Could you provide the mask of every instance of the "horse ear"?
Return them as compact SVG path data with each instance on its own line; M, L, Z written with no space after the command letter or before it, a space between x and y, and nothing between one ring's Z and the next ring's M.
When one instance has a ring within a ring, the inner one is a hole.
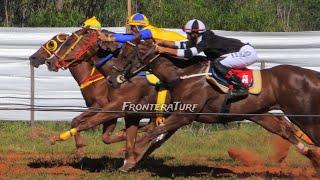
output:
M81 35L83 35L87 33L87 31L88 33L90 29L86 28L82 28L81 33Z
M135 39L133 41L134 45L135 43L136 45L140 43L142 38L140 34L138 33L134 33Z

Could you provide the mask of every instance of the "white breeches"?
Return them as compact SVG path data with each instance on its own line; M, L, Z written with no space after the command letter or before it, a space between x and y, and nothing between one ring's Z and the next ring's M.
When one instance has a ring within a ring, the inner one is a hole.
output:
M257 62L257 55L256 51L253 47L249 45L245 45L237 52L226 54L222 56L224 59L220 61L221 64L227 67L232 68L243 68L256 62Z

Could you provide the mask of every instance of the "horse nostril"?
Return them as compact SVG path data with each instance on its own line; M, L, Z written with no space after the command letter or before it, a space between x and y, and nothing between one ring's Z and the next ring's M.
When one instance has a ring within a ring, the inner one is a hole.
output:
M37 58L34 56L30 56L29 59L31 61L35 61Z

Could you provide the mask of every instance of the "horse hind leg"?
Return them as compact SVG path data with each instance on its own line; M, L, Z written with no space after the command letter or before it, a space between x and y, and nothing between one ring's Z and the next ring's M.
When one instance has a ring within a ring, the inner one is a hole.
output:
M320 130L320 124L313 124L313 123L309 125L300 126L303 131L307 134L317 147L318 148L308 149L306 155L311 161L313 165L316 170L318 176L320 176L320 150L319 145L320 147L320 133L319 128Z
M278 135L292 143L302 155L306 156L311 161L314 166L316 170L318 175L319 175L320 169L320 152L316 149L311 149L306 146L300 142L299 141L295 135L295 129L293 125L292 125L286 120L281 119L270 116L257 116L255 117L249 118L254 122L260 125L269 131ZM316 141L314 141L314 136L303 129L306 134L310 137L312 141L316 143ZM320 125L319 123L319 127L320 129Z

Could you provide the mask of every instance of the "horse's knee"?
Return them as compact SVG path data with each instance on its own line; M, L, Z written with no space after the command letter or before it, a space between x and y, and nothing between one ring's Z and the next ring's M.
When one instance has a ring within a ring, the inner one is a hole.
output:
M192 123L193 119L192 121L192 118L182 118L180 122L181 124L181 125L185 126L183 125L188 125L188 124Z
M108 134L103 134L102 139L102 141L106 144L111 144L111 140L110 142L111 138L110 140L110 135Z
M80 121L81 120L77 118L73 118L71 122L71 127L73 128L79 125Z

